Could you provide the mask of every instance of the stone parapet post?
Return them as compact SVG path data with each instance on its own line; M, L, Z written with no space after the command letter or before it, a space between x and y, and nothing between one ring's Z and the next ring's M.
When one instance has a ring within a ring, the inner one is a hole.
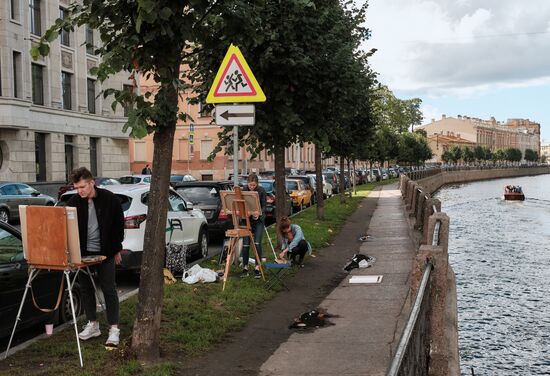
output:
M407 183L407 187L406 206L406 210L409 211L411 210L413 198L414 195L416 190L417 184L415 181L411 180Z
M406 196L407 184L410 179L407 175L403 174L401 174L400 177L400 188L403 200L404 198L405 200Z
M431 240L433 237L433 231L430 239L429 230L428 232L429 227L428 223L430 218L434 213L434 205L438 213L441 209L441 204L440 200L431 197L425 201L424 207L423 222L422 226L423 230L423 234L421 242L423 244L431 244Z
M423 218L425 211L425 207L427 196L429 197L426 192L422 191L419 196L418 199L415 212L415 230L421 230L422 233L426 232L425 231Z

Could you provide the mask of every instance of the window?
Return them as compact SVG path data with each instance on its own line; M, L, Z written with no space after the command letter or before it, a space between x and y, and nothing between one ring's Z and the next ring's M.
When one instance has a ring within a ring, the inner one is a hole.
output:
M189 156L189 145L186 139L181 139L178 141L179 151L178 160L188 160Z
M94 114L96 113L96 107L95 103L96 99L95 88L95 80L91 79L87 79L87 94L88 108L88 112Z
M13 93L14 97L20 97L22 93L22 89L21 86L22 82L21 77L22 72L21 65L21 53L14 51L13 54Z
M124 112L124 116L127 117L128 117L129 113L132 108L130 101L127 101L123 106ZM127 84L123 85L123 91L127 92L131 94L133 93L134 87L133 85L125 85Z
M13 234L4 229L0 229L0 264L4 264L16 262L16 261L21 262L23 259L23 250L22 241Z
M72 92L71 88L72 84L72 74L66 72L62 72L62 95L63 109L71 110L72 108Z
M20 195L31 195L37 191L33 188L25 184L18 184L16 185Z
M183 199L177 194L171 191L169 193L169 205L168 210L171 211L185 211L186 209L185 203Z
M98 175L97 170L97 148L98 138L90 137L89 141L90 145L90 170L93 176L97 176ZM108 185L106 184L104 183L104 185Z
M30 32L35 35L40 36L41 34L41 17L40 0L29 0Z
M34 104L40 105L44 105L44 101L43 86L44 85L43 78L43 67L37 64L32 64L32 100Z
M198 107L198 117L211 117L212 115L212 107L209 108L211 109L205 110L206 105L202 102L199 102Z
M60 38L60 42L62 45L70 47L70 32L65 30L61 30ZM60 18L63 19L68 15L68 11L64 8L60 8Z
M15 184L10 184L2 187L0 190L3 196L4 195L19 195L19 192Z
M85 38L86 46L86 52L89 54L94 55L94 34L93 29L88 26L86 26L86 31L85 35L86 39Z
M35 133L35 152L36 174L36 181L46 181L46 144L46 134L42 133Z
M209 156L213 150L213 141L211 140L201 140L200 159L202 160L206 160Z
M147 159L147 153L146 142L142 141L135 141L134 144L134 161L146 161Z
M71 135L66 135L64 136L65 158L65 170L67 181L69 180L70 174L72 171L74 167L74 163L73 142L73 136Z
M19 4L19 0L10 0L11 9L11 19L14 20L18 20L20 19Z

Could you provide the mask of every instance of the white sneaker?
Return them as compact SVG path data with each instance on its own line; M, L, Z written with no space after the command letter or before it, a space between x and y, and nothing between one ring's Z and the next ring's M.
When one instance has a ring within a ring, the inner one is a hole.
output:
M114 348L118 347L119 343L120 329L112 327L111 327L109 331L109 335L107 340L105 344L106 347Z
M100 336L101 334L99 327L99 322L92 322L88 321L88 323L84 326L83 331L79 333L79 338L82 340L87 340L91 338Z

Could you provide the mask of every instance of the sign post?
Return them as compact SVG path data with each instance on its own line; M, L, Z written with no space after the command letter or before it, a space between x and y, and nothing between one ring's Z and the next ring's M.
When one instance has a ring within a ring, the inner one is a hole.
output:
M220 126L233 126L233 177L234 185L238 187L238 163L239 157L238 126L253 126L255 123L255 110L254 105L236 105L240 103L265 102L266 98L262 90L238 47L232 44L228 50L217 73L206 99L206 103L212 103L216 104L216 112L215 117L216 123ZM219 105L221 103L232 103L232 105L225 104Z

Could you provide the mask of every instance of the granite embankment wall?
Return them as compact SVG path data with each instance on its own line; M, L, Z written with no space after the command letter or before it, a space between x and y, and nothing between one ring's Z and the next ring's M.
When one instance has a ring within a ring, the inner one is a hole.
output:
M452 171L432 170L414 172L400 177L400 187L409 217L410 229L418 249L411 273L411 284L413 291L417 289L428 259L435 266L431 274L429 296L430 306L426 317L421 319L428 321L429 351L429 364L419 366L428 370L427 374L437 376L460 375L458 336L457 300L455 275L448 258L448 246L450 218L441 211L441 203L430 195L446 185L501 178L538 175L550 173L550 167L531 167L496 169L465 169Z

